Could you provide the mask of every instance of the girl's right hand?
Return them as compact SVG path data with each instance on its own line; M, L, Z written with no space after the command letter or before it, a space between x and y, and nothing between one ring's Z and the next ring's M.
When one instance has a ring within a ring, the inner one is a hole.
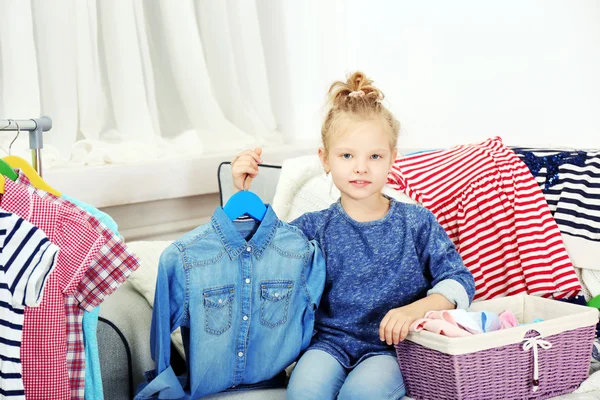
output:
M261 158L262 148L258 147L253 150L249 149L242 152L235 157L232 162L232 177L235 188L239 191L244 190L248 190L252 181L258 174L258 164L263 162Z

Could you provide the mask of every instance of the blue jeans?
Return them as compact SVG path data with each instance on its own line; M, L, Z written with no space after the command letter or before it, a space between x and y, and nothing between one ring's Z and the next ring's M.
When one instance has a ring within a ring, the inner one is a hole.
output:
M327 399L350 400L368 399L379 400L394 400L401 399L405 394L405 389L403 379L395 357L388 355L379 355L370 357L364 360L351 370L345 369L332 355L320 350L309 350L299 360L292 373L285 399L292 400L309 400L314 399L323 400Z

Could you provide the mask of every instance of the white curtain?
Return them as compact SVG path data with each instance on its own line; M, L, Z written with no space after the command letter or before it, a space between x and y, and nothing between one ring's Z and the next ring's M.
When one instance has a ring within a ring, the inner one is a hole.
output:
M0 0L0 118L24 119L48 114L53 120L53 128L45 136L44 161L46 165L95 165L109 163L124 163L168 157L182 157L281 142L272 109L267 72L256 2L248 0L152 0L34 0L30 1ZM29 154L27 135L22 134L12 147L12 154ZM15 133L0 132L0 148L6 153Z

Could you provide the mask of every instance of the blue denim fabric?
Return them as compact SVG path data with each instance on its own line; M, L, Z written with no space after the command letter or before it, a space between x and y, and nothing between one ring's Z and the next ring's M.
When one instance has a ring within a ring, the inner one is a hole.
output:
M307 239L300 229L280 221L269 205L262 222L258 224L252 220L232 222L219 206L210 222L185 235L167 248L160 257L151 330L151 351L157 367L148 377L154 379L137 394L136 399L150 398L158 392L160 399L196 398L242 385L250 385L271 379L296 360L301 351L309 345L313 332L315 310L320 301L325 281L325 262L318 244ZM170 366L170 332L181 326L189 374L187 383L183 388Z
M366 359L352 369L345 368L329 353L319 350L308 350L300 359L294 368L286 394L286 400L360 400L364 399L375 400L390 400L401 399L405 394L405 387L402 375L395 356L387 355L377 355Z

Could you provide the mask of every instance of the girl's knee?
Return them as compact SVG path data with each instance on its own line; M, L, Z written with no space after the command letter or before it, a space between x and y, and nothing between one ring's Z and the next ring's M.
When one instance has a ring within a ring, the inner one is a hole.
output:
M342 387L338 396L338 400L359 400L363 399L382 400L398 400L405 396L406 392L404 384L402 382L396 387L392 389L379 385L371 385L364 383L350 382L346 382Z
M345 378L345 371L337 361L331 356L319 350L314 350L306 353L300 360L292 372L286 395L286 399L291 399L308 400L315 399L322 400L335 398Z
M386 400L392 400L401 399L405 394L405 387L402 375L395 358L391 356L383 355L379 355L363 360L348 376L342 387L338 399L343 400L365 399Z
M313 388L309 387L304 387L300 388L296 387L288 387L286 394L286 400L319 400L323 399L323 394Z
M328 377L325 375L323 376L315 376L309 377L305 376L292 378L286 392L286 400L331 400L335 399L342 382L337 382L336 377L332 376Z

